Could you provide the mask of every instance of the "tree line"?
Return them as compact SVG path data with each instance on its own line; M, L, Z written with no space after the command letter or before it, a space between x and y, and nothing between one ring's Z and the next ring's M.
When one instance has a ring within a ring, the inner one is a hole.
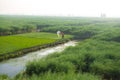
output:
M23 27L19 27L15 25L11 26L9 27L11 28L4 28L0 27L0 36L8 35L17 34L23 33L32 32L36 31L36 27L35 27L31 25L24 25Z
M40 32L42 28L46 28L47 27L52 26L54 25L44 24L38 24L34 25L30 24L28 24L21 26L22 27L15 25L13 25L7 28L1 27L0 28L0 36L8 35L17 34L25 33L30 32Z

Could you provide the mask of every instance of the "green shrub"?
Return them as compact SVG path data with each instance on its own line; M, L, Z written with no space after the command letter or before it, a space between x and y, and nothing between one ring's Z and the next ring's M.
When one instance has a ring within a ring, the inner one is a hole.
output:
M62 72L67 73L72 70L74 70L74 67L71 63L67 62L68 63L64 62L60 62L56 61L53 59L52 61L52 59L48 61L39 60L41 61L35 61L31 63L28 63L26 70L26 73L29 75L35 74L39 75L37 74L42 74L46 72L51 71L53 73L58 72Z
M81 74L83 73L77 74L76 74L72 72L65 74L67 73L54 73L48 72L46 73L41 75L37 75L33 74L33 75L29 77L27 76L28 77L24 76L26 77L21 77L21 76L14 79L15 80L103 80L98 76L87 73L85 73Z
M0 80L9 80L9 77L8 76L3 74L4 75L0 75Z

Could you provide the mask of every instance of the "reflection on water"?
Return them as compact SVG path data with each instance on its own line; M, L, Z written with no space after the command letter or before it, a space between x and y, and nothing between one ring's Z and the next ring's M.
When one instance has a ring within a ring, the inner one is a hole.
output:
M71 46L75 46L76 42L77 41L70 41L64 44L59 45L54 47L48 48L33 52L27 54L21 57L7 60L2 62L0 62L0 74L6 74L10 77L13 77L20 72L24 70L25 70L25 66L27 62L32 61L34 59L39 59L47 55L55 52L59 52L63 51L66 47Z

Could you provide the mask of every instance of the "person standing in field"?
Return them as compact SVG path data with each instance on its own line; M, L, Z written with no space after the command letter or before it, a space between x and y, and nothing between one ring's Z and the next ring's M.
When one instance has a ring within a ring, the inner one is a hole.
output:
M60 33L63 40L64 37L64 33L63 32Z
M57 35L59 39L61 32L61 31L57 31Z

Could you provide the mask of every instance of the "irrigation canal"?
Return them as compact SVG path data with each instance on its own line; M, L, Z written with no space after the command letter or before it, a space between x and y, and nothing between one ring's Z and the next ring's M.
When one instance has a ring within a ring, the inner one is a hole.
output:
M43 49L39 50L40 51L31 52L21 57L11 59L0 62L0 74L5 74L12 78L13 77L15 76L22 71L24 71L26 67L25 66L27 62L42 58L49 54L51 54L55 52L59 52L63 51L66 47L71 46L75 46L77 42L75 41L69 41L69 42L62 44L61 44L57 46Z

